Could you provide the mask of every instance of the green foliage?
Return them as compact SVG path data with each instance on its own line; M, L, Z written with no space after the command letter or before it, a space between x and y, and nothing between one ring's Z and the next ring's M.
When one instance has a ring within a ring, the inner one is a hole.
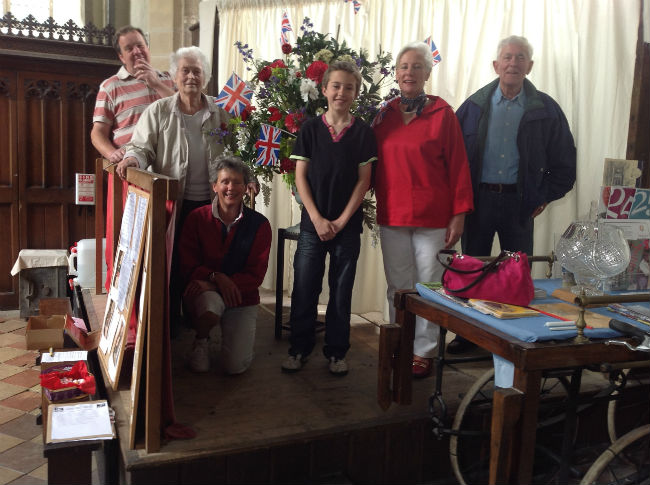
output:
M327 108L327 101L321 90L320 79L327 64L337 60L344 60L355 63L359 69L363 80L359 96L351 108L353 115L370 123L377 112L382 101L381 90L393 82L394 72L390 53L380 53L374 61L370 60L367 51L362 48L357 52L330 35L314 32L310 20L305 18L294 46L283 46L284 58L270 61L256 58L247 44L235 43L247 66L247 71L253 75L246 82L254 92L254 106L249 107L242 115L231 119L225 130L214 134L223 138L228 150L250 164L259 180L269 183L275 174L280 174L290 188L295 184L295 164L289 160L297 133L304 122L311 117L324 113ZM262 124L272 125L282 130L279 162L271 166L261 166L255 164L257 150L256 145ZM372 230L374 224L374 204L369 198L363 204L366 223ZM264 191L265 204L268 194Z

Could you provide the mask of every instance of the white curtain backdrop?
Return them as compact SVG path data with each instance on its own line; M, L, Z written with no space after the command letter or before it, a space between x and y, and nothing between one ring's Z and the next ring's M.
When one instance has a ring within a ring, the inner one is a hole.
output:
M556 238L571 221L588 213L591 201L598 197L604 158L625 158L640 8L640 1L644 2L647 15L649 0L362 0L359 14L354 14L352 3L341 0L208 0L201 4L201 26L213 25L212 13L216 4L219 12L219 86L223 85L233 71L245 79L252 78L234 45L237 40L249 44L255 57L271 60L282 57L279 39L282 13L286 10L294 30L292 42L305 16L310 18L316 31L336 35L355 49L366 48L372 59L380 49L396 54L405 43L432 37L442 56L442 62L435 66L426 91L440 96L456 108L472 93L496 77L492 66L498 40L513 34L526 36L534 48L534 66L529 78L539 89L549 94L560 104L570 124L577 146L578 160L577 181L574 189L561 200L551 203L535 223L535 254L550 254ZM364 233L353 298L353 312L386 311L385 293L386 289L380 247L372 248L370 235ZM274 229L291 225L299 220L299 210L282 181L276 178L273 186L270 206L265 207L258 196L257 209L269 218ZM285 263L285 289L291 289L291 256L296 246L287 243ZM264 286L273 289L275 280L275 240ZM210 57L213 48L202 41L201 46ZM323 301L327 298L325 284Z

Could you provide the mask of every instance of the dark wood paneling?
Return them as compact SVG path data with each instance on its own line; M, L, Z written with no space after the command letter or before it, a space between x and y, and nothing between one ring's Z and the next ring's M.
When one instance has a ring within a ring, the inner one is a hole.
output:
M5 69L0 69L0 111L3 115L0 125L0 218L3 222L3 236L0 240L0 308L9 308L16 307L18 302L17 293L18 279L10 276L10 271L19 250L18 217L18 174L17 157L16 118L17 114L16 79L15 72Z
M111 47L95 46L38 39L18 39L0 34L0 64L6 69L0 69L0 111L3 115L3 121L0 125L0 214L4 223L5 237L0 239L0 309L18 308L18 278L7 275L21 249L66 249L80 239L94 237L94 206L75 206L75 173L94 173L94 160L99 156L90 142L93 109L100 82L117 71L119 64Z

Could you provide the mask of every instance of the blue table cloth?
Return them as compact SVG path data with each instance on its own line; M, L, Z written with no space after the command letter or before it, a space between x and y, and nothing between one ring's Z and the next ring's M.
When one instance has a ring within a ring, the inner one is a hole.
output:
M510 319L500 319L491 315L484 314L473 308L465 307L450 300L423 285L418 283L416 289L422 298L441 304L499 330L522 341L531 342L568 339L576 336L577 330L552 331L545 326L546 322L559 320L543 314L539 316ZM562 301L550 296L553 291L561 286L561 279L534 280L535 287L543 289L547 294L546 298L533 300L529 306L534 307L539 304L550 303L558 303ZM646 325L613 312L604 307L594 307L587 310L613 318L631 323L642 328L648 329ZM620 332L607 328L596 328L592 329L585 329L585 336L592 338L609 338L621 336ZM650 308L650 302L641 302L633 305L641 305ZM588 316L586 320L589 326Z
M577 329L558 331L552 331L544 324L549 321L561 321L547 315L509 319L500 319L491 315L484 314L473 308L464 306L454 302L423 285L418 283L416 288L420 296L426 299L443 305L501 331L511 336L526 342L532 342L569 339L577 336ZM507 388L512 387L514 379L514 365L509 361L499 356L493 354L495 370L495 386ZM544 298L534 299L529 306L534 307L539 304L550 303L558 303L562 301L550 296L554 290L561 286L561 279L534 280L535 288L543 289L548 295ZM615 319L628 322L641 328L648 329L644 324L610 311L605 307L588 308L588 310ZM585 335L589 338L610 338L622 336L620 332L607 328L596 328L592 329L585 329ZM633 303L650 309L650 302ZM587 325L589 325L588 317L586 317ZM615 294L624 294L624 292L618 292Z

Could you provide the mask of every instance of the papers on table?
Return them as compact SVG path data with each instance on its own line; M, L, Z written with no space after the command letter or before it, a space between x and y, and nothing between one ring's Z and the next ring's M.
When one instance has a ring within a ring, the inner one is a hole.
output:
M47 432L46 443L87 440L106 439L111 439L115 437L110 417L108 404L106 400L79 403L53 404L48 407Z
M86 361L88 352L86 351L66 351L62 352L54 352L51 354L45 351L41 356L41 362L44 363L74 362L79 361Z

